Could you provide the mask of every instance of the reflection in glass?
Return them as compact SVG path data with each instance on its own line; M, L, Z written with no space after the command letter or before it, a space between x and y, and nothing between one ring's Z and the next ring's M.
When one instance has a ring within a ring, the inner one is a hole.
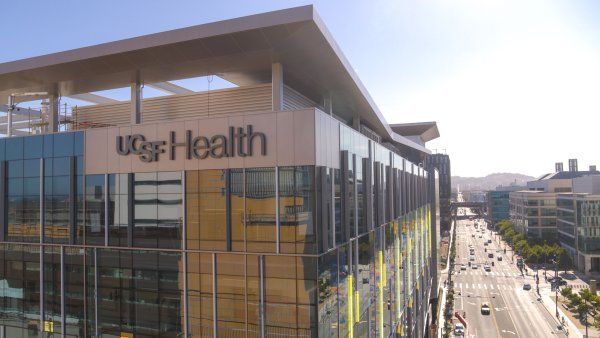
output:
M186 198L187 222L187 249L215 250L226 250L227 246L227 222L226 207L227 207L226 180L227 170L202 170L200 171L188 171L186 174L186 188L187 194Z
M228 337L235 337L243 335L246 329L246 312L245 299L246 295L245 272L245 262L242 256L234 254L218 254L216 271L217 291L216 296L217 304L217 328L219 336Z
M158 173L136 173L134 181L134 229L133 234L134 246L153 248L179 248L181 244L182 205L181 186L181 172L162 172Z
M282 253L316 253L316 241L317 237L315 232L314 223L314 167L308 166L299 166L297 167L284 167L279 169L279 206L280 238L280 249Z
M318 264L319 269L318 276L318 284L319 288L318 301L319 306L318 315L319 321L318 325L319 337L325 338L328 337L338 337L338 303L336 291L338 286L338 276L337 249L320 256Z
M245 214L246 252L276 252L276 225L275 172L275 168L250 168L246 169L245 182ZM231 232L235 233L235 229Z
M129 174L109 174L108 179L109 189L108 194L109 198L108 205L108 237L110 246L127 246L127 237L129 217L128 198L128 184Z
M188 311L190 334L194 337L213 337L213 282L212 259L212 254L189 252L187 256Z
M316 259L311 257L275 256L265 256L265 314L266 336L310 336L316 329L317 320L316 299L317 294L316 281Z
M105 175L86 175L86 198L85 225L85 234L86 244L91 245L104 245L105 241L105 188L104 184L105 179Z

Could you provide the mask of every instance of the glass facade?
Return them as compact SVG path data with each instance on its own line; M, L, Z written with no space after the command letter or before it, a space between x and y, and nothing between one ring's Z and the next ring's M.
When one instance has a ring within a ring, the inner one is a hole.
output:
M83 133L78 132L0 140L3 188L0 254L0 324L8 337L52 336L87 337L318 337L421 336L432 279L432 221L427 186L428 172L348 127L340 126L340 166L294 166L193 170L175 172L83 174Z

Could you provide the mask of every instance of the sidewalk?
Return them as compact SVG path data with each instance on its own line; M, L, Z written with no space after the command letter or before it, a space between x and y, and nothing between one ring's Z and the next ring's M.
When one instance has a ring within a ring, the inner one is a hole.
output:
M559 302L558 310L559 318L565 318L565 326L563 330L567 330L569 334L568 337L583 337L584 335L572 320L570 316L565 313L566 312L562 307ZM554 300L549 293L547 289L542 291L541 300L542 298L542 303L548 312L555 318L555 314L556 306Z

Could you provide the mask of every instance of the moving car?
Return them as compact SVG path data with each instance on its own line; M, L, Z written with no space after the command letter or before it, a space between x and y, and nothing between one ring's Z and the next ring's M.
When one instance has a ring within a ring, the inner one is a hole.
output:
M528 283L527 283L523 285L523 290L531 290L531 285Z
M454 334L460 336L464 335L464 325L461 323L456 323L454 329Z
M481 314L484 315L489 315L490 313L490 308L488 304L489 303L483 303L481 306Z

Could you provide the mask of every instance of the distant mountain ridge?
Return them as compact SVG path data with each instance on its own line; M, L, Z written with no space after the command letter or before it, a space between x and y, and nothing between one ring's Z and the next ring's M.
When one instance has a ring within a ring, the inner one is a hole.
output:
M534 177L522 174L514 173L495 173L482 177L468 177L452 176L451 180L452 190L455 191L459 187L461 191L486 190L493 190L498 186L502 185L503 186L515 185L524 186L527 182L535 179Z

